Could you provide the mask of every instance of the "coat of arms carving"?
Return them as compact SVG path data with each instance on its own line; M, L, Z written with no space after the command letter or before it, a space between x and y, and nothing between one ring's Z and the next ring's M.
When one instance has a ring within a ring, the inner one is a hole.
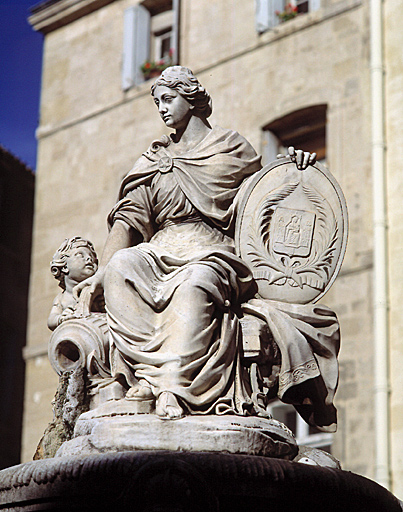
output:
M248 263L258 284L260 296L267 299L304 303L315 301L322 297L337 275L345 252L347 227L347 214L345 200L337 183L324 166L318 163L300 172L290 160L283 159L262 169L250 182L240 205L236 233L237 248L243 260Z

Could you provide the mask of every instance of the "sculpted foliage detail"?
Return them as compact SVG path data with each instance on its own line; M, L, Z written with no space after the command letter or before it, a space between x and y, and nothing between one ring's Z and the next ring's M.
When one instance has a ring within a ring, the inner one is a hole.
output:
M253 227L248 244L248 252L255 267L254 274L255 279L266 279L270 284L296 286L301 288L305 285L323 291L330 277L330 268L333 260L338 234L338 225L332 210L314 188L298 183L287 183L270 194L260 207L257 215L258 221ZM281 202L293 193L297 187L301 187L305 195L310 201L315 213L304 210L295 210L278 206Z

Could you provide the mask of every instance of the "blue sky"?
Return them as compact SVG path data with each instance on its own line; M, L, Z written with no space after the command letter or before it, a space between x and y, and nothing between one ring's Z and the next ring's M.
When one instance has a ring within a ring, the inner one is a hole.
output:
M43 38L42 34L33 31L27 21L29 13L29 8L39 2L34 0L0 0L0 144L10 151L33 169L36 167L36 146L35 131L38 125L39 113L39 102Z

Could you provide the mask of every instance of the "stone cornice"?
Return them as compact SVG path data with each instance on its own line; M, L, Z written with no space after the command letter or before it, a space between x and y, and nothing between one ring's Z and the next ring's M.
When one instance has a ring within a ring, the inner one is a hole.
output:
M46 34L98 9L116 0L54 0L52 1L46 1L39 4L31 9L31 16L27 19L35 30Z

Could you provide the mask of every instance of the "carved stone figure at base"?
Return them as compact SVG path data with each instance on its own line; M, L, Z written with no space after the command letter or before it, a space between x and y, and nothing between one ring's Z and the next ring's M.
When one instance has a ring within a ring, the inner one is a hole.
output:
M56 296L48 319L48 327L53 330L64 321L82 316L84 314L77 310L78 306L78 301L73 296L72 289L78 284L94 274L98 267L98 260L92 243L80 237L74 237L63 242L53 257L51 264L51 271L54 277L59 281L59 286L64 290ZM95 310L102 311L102 305L95 303Z
M55 298L48 320L48 327L54 331L49 342L48 352L50 361L56 372L61 376L67 372L84 371L82 382L99 377L110 377L109 365L108 361L109 347L103 296L98 294L93 301L84 293L79 302L72 294L73 287L95 273L98 267L98 259L92 243L80 237L74 237L63 242L53 257L51 264L51 271L54 277L59 281L59 285L63 290Z

